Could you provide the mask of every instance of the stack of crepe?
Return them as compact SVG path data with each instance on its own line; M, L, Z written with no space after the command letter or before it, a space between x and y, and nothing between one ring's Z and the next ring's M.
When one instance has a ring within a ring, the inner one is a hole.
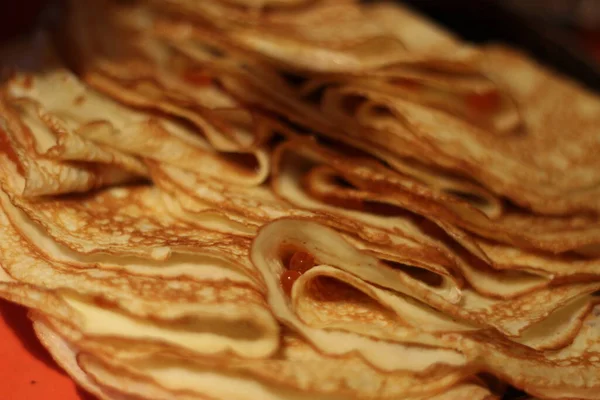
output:
M594 310L600 285L600 158L600 98L543 67L524 54L502 46L470 46L401 5L347 0L167 0L137 1L95 0L70 2L59 28L39 35L2 64L14 67L3 83L0 101L0 233L0 296L28 307L38 338L76 382L101 399L295 399L388 399L425 400L500 399L510 385L540 399L600 399L600 312Z

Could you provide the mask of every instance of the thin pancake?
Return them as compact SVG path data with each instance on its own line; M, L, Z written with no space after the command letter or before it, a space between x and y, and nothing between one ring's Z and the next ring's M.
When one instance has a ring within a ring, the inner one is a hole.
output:
M105 357L80 357L82 368L105 384L117 384L116 388L129 393L142 387L146 396L155 397L150 393L161 393L160 398L180 398L187 395L190 399L205 396L218 399L227 399L233 395L241 399L252 399L256 398L273 399L285 398L293 399L316 398L322 399L369 398L376 392L380 398L396 398L399 394L410 400L430 397L427 393L436 393L452 385L469 373L442 369L433 372L429 375L416 375L404 372L394 373L384 373L372 369L353 357L328 358L315 351L302 340L288 333L283 336L281 352L272 360L233 360L221 366L204 363L157 357L135 362L119 363ZM115 379L117 373L125 379Z
M596 322L598 313L590 313L591 305L598 302L597 298L587 298L587 312L578 313L577 329L571 331L561 349L552 351L537 350L512 342L490 330L480 330L442 334L435 339L428 338L439 346L449 346L468 355L468 359L477 361L481 368L499 376L510 383L533 393L544 393L544 397L555 398L573 397L590 399L600 383L597 378L598 363ZM362 339L347 340L343 342L347 351L353 350L381 368L384 358L372 359L373 351L365 352L364 344L368 342L367 338L378 328L385 328L388 334L395 332L391 328L400 324L382 306L376 314L383 321L365 325L359 318L354 323L340 324L347 315L341 310L357 310L342 301L340 311L327 314L327 309L310 308L325 321L335 321L337 330L327 330L325 322L322 329L309 327L290 311L290 304L277 283L263 268L282 268L276 252L265 250L278 248L278 243L289 245L304 246L305 251L311 252L319 262L328 262L330 256L339 260L348 256L348 262L356 262L362 255L336 250L332 252L332 240L316 233L313 226L305 222L300 225L292 226L283 219L264 228L256 240L253 252L253 260L264 275L269 291L269 301L277 317L288 326L299 333L322 351L332 354L341 348L341 332L358 333ZM518 312L532 315L550 302L556 301L554 296L564 288L557 288L535 299L524 300ZM556 330L558 320L564 320L561 307L573 305L568 299L558 307L556 314L544 312L545 316L558 319L550 325ZM427 336L416 336L402 335L398 339L402 341L418 340L425 342ZM543 323L535 328L535 335L549 335ZM298 233L301 229L312 232L316 236L299 238ZM285 223L290 230L281 229L276 232L269 230L278 225L283 229ZM351 272L364 279L363 272L356 269ZM326 251L318 244L327 242L330 246ZM467 296L463 308L468 309L470 300ZM376 282L385 287L389 280ZM486 317L494 317L495 311ZM597 289L590 286L590 292ZM371 330L366 336L364 330ZM322 270L318 270L312 274L318 274ZM551 332L548 339L555 335ZM528 336L525 330L523 337Z
M14 164L13 174L23 175L24 180L17 189L25 196L34 196L78 192L82 192L104 186L137 181L141 179L140 175L123 169L116 165L92 163L76 163L53 160L39 156L34 149L34 136L25 124L4 100L0 97L0 137L2 141L2 155L9 158Z
M1 267L19 282L14 284L12 290L22 291L24 297L29 297L28 305L58 318L91 336L108 337L121 336L131 341L149 341L184 352L211 354L229 351L251 357L263 357L275 351L278 338L278 328L264 302L259 286L229 282L223 279L206 277L203 281L167 280L160 278L128 276L116 271L101 271L93 269L73 269L68 266L50 262L40 257L18 233L3 212L0 220L3 238Z
M592 171L597 169L592 155L595 144L590 139L598 117L598 102L596 98L571 82L553 74L538 65L521 53L500 48L488 48L485 52L485 60L482 66L483 73L493 77L494 81L506 90L516 102L523 116L524 124L523 133L506 140L486 133L457 118L393 97L356 87L351 92L365 95L385 109L421 143L427 143L445 156L439 159L427 159L442 167L460 171L475 178L494 191L531 210L546 213L562 213L596 209L594 201L594 189L598 182ZM396 135L406 136L406 131L387 132L389 140L394 142ZM559 99L571 99L564 107L555 108ZM565 132L569 132L568 149L565 153ZM522 85L523 78L529 82ZM563 173L566 168L570 174Z
M473 325L493 328L504 335L517 340L527 329L544 320L554 312L577 300L586 298L600 287L600 283L585 283L538 290L513 299L499 300L484 297L470 289L463 289L460 303L452 304L437 294L435 285L414 285L407 279L392 278L393 270L377 259L353 247L334 231L309 221L281 219L262 228L252 245L252 260L261 273L267 286L269 295L268 300L276 316L297 329L309 329L293 312L283 286L280 283L281 276L288 268L282 259L283 248L291 247L310 254L316 259L317 265L333 266L353 275L370 284L397 292L396 297L392 301L404 302L402 294L419 300L424 308L432 307L459 320ZM572 335L565 334L556 346L564 346L577 331L578 322L575 320L563 328ZM325 347L319 343L318 347L323 351L328 351L329 345ZM318 243L328 243L328 248L324 248ZM365 358L373 355L361 352ZM544 341L538 341L542 346L547 347ZM326 340L327 336L323 336L318 340ZM363 329L362 324L358 324L358 329Z
M316 14L311 20L305 19L296 24L292 22L284 25L270 24L244 29L236 29L229 33L233 40L276 62L289 69L314 72L348 72L361 71L396 64L422 64L446 67L462 70L467 69L476 56L476 52L466 47L461 47L451 36L404 8L394 5L359 6L354 4L342 4L320 9L316 8L313 12L335 15L336 23L322 23ZM393 19L407 22L389 24L390 13ZM419 29L420 34L416 35L404 29Z
M153 110L187 120L207 139L211 146L232 158L242 155L254 159L258 169L264 170L267 160L263 149L255 149L260 143L266 123L263 116L245 108L219 86L215 76L220 70L209 67L217 58L207 48L204 63L193 62L175 53L164 40L148 33L148 16L144 9L137 7L117 7L111 3L103 6L89 7L75 7L72 11L72 30L77 33L77 41L74 46L80 54L77 58L85 80L90 84L121 102L136 108ZM97 12L107 13L116 27L96 26ZM129 40L121 41L123 48L115 48L114 43L108 36L116 32L129 36ZM209 41L205 47L212 46Z
M347 160L340 155L318 146L312 141L294 140L280 146L274 151L272 184L274 192L298 207L343 215L388 233L400 232L431 248L430 252L440 252L461 275L478 291L487 295L506 298L516 296L548 284L550 280L545 275L538 277L526 273L519 277L515 272L508 274L495 273L465 251L459 252L460 248L436 225L406 210L406 205L397 206L378 200L384 196L354 187L343 178L350 170L358 174L364 168L368 168L370 160L364 159ZM423 213L424 217L429 217L428 213Z
M48 70L34 75L23 76L13 81L9 87L9 93L21 99L28 99L43 107L45 118L51 121L60 121L85 141L93 141L103 147L110 146L126 153L153 158L192 170L242 183L255 180L262 181L265 177L265 172L246 168L238 163L227 161L220 157L200 138L183 125L147 114L130 110L85 86L75 76L65 69L47 66ZM144 165L138 166L144 171ZM261 160L266 161L263 154ZM60 91L54 90L58 86Z
M273 195L266 187L242 188L224 184L166 166L155 165L151 167L153 179L160 187L164 181L167 191L175 185L175 194L180 191L201 201L210 203L214 207L225 211L225 215L237 215L259 226L264 223L283 217L294 217L317 221L344 232L345 237L361 248L379 255L386 259L397 263L397 267L393 271L400 278L418 286L430 287L425 283L411 276L405 269L411 271L414 266L438 275L442 282L439 286L430 288L451 302L456 302L460 297L460 283L451 272L452 264L448 265L446 259L439 256L434 246L429 246L414 239L409 232L403 232L400 228L395 232L389 233L377 228L366 225L355 219L327 212L316 212L295 208Z
M50 328L44 320L44 317L35 313L29 313L29 317L33 322L33 327L37 337L59 366L67 372L71 378L75 380L78 385L101 400L134 400L133 398L122 395L117 395L116 393L104 390L99 386L78 366L76 357L77 353L73 345L66 341Z

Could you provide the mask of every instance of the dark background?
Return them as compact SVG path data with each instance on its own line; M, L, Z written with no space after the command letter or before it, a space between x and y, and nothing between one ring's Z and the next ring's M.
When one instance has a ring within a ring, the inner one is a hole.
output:
M600 92L600 0L402 0L468 40L478 42L499 41L506 42L529 51L538 59ZM64 0L0 0L0 43L30 31L36 25L50 23L52 13L48 13L48 4L59 3Z

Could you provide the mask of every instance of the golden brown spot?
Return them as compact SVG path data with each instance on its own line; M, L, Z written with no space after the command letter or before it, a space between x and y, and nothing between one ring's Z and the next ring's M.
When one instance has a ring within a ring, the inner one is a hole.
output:
M85 101L85 97L82 95L78 95L74 100L74 104L79 105L83 104Z

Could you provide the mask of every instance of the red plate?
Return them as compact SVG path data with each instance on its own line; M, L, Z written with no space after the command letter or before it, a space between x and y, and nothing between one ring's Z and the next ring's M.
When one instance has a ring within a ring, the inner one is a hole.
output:
M95 400L95 398L77 387L70 379L57 365L35 336L31 322L26 315L26 309L0 299L0 400L30 400L34 399L55 400Z

